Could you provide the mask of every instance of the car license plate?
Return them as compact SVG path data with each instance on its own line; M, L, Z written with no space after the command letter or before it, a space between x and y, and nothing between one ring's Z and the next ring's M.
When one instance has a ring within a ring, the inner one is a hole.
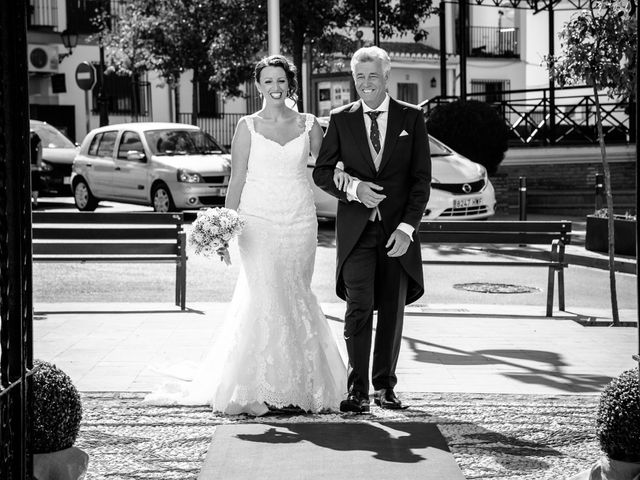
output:
M64 178L63 176L63 184L68 185L70 184L70 178L69 176L65 176Z
M475 198L454 199L454 208L464 208L475 207L479 206L483 204L483 199L480 197L473 197Z

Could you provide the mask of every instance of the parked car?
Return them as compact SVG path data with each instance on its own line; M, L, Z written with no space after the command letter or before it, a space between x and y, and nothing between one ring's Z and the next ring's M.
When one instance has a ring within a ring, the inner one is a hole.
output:
M424 214L424 220L437 220L466 220L485 219L495 214L496 203L495 192L487 174L485 167L467 159L433 137L429 136L429 141L432 164L432 178L430 199ZM310 157L307 170L309 180L313 186L317 217L335 218L337 211L337 199L323 191L315 185L311 176L315 161ZM319 117L319 124L325 128L328 124L328 117Z
M219 205L224 203L230 175L230 157L214 138L196 126L185 124L153 122L143 122L107 126L94 129L86 136L74 161L71 182L76 207L82 211L93 211L101 200L110 200L152 206L157 213Z
M36 120L30 120L30 130L36 134L40 138L42 146L42 161L39 170L39 187L40 193L61 194L71 194L70 181L73 160L79 151L79 147L76 145L59 130L48 123Z

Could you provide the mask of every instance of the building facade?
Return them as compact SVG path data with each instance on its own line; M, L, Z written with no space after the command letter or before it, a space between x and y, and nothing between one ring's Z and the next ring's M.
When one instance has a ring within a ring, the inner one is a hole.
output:
M76 81L76 70L81 62L88 62L99 68L100 51L96 37L97 30L91 19L99 8L106 8L116 18L123 7L119 0L31 0L28 29L29 87L32 118L46 121L66 132L72 140L80 142L89 129L99 126L98 84L88 91L80 89ZM535 14L522 3L523 8L501 8L469 3L466 90L474 98L485 101L501 100L512 90L548 87L548 74L541 64L544 56L548 54L548 11ZM438 16L430 17L423 26L430 33L424 41L414 42L406 37L386 40L380 45L389 51L392 61L392 72L389 84L389 94L410 103L420 103L441 95L442 81L446 81L446 95L456 96L461 92L460 79L459 4L444 2L446 67L445 74L441 75L440 50L440 24ZM129 76L105 75L104 90L110 123L141 120L190 122L192 87L189 71L183 75L179 86L171 87L154 72L148 73L134 83ZM198 86L199 123L228 146L238 117L259 107L259 100L250 84L245 87L246 95L242 98L225 98L203 84ZM310 72L303 66L305 110L318 115L327 115L332 108L352 101L356 96L349 70L348 59L344 55L331 72ZM78 44L70 54L62 44L60 33L66 30L79 34ZM559 29L572 12L556 6L555 24ZM363 26L360 40L365 45L373 42L372 27ZM182 105L181 116L176 113L176 89ZM559 44L554 34L557 52Z

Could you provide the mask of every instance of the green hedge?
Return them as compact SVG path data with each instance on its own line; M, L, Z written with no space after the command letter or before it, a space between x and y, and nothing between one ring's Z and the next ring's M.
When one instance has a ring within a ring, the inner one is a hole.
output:
M495 173L508 148L508 128L495 109L486 103L473 100L463 101L458 100L453 102L440 104L427 115L427 128L429 133L469 159L484 166L490 174Z
M640 462L640 388L638 378L638 368L625 372L606 386L601 395L597 416L597 434L601 448L610 459L631 462Z
M32 415L31 419L33 448L33 453L48 453L69 448L74 444L78 434L82 417L82 409L80 396L68 375L51 363L35 359L34 364L35 371L32 377Z

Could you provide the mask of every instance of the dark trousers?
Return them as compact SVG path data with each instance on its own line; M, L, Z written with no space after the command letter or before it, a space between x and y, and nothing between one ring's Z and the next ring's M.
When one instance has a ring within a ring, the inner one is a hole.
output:
M373 359L372 381L375 391L384 388L394 388L397 382L395 372L401 343L404 309L406 298L408 278L398 259L388 257L385 246L389 236L384 233L381 221L368 223L360 239L344 263L342 272L346 293L347 306L344 333L349 358L348 375L348 389L368 395L369 389L369 362L371 347L374 304L378 311Z

